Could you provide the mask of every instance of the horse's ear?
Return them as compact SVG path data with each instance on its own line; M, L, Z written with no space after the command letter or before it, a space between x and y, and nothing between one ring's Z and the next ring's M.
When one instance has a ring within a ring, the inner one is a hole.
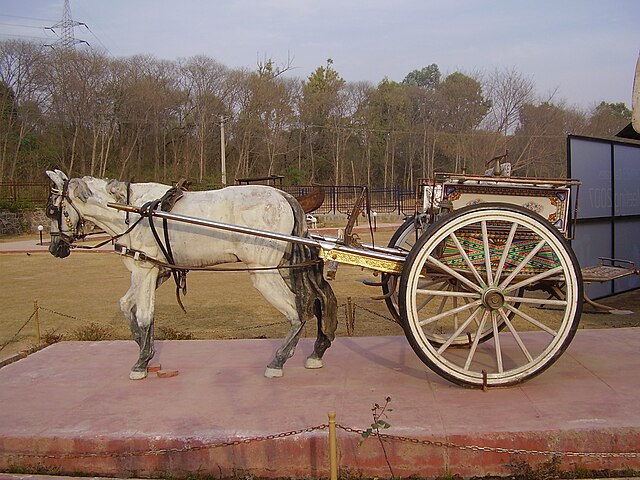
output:
M68 176L62 171L58 169L55 169L55 172L61 177L63 181L65 180L69 180Z
M57 188L62 189L63 187L64 181L67 180L67 176L62 172L61 171L57 169L53 171L49 170L46 171L47 176L49 177L56 186Z
M113 196L117 202L125 203L127 200L127 183L112 179L107 182L106 186L106 190L109 194Z
M85 203L93 194L88 185L84 179L74 179L70 181L70 187L73 187L73 193L76 198Z

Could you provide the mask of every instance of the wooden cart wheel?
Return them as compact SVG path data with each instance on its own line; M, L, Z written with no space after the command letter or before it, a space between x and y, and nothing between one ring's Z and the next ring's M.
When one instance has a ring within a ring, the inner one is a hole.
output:
M416 216L409 217L396 231L392 236L388 244L389 248L397 248L405 251L410 252L426 226L426 215ZM399 313L398 300L398 293L397 289L399 280L399 276L388 274L382 274L382 287L383 293L388 310L396 321L400 324L401 318Z
M426 214L423 219L412 217L406 220L398 229L391 238L388 246L392 248L399 248L410 252L427 226ZM456 292L465 291L465 285L456 279L442 273L434 273L431 275L423 276L419 282L418 288ZM382 288L387 306L389 311L397 322L404 326L399 312L398 297L398 289L399 277L388 274L383 274L382 281ZM417 308L421 310L427 308L435 308L436 313L441 313L446 309L458 307L459 297L454 295L446 296L427 295L422 298ZM432 344L439 346L448 340L442 337L437 328L431 329L426 328L424 333ZM493 327L488 323L480 336L479 342L482 343L493 336ZM457 339L453 340L453 344L461 345L468 344L468 337L467 333L462 333ZM501 330L505 325L501 318L497 329ZM509 312L507 316L511 317L513 313Z
M537 375L554 363L568 346L576 331L582 308L583 287L580 269L574 253L560 232L541 216L520 206L500 203L487 203L461 208L433 224L417 242L407 258L401 277L398 302L408 341L421 360L438 374L460 385L473 387L514 385ZM434 273L446 274L460 285L457 291L421 286ZM429 296L458 300L457 306L440 311L420 307ZM481 343L488 329L492 331L492 340ZM501 334L498 328L502 322L506 327ZM439 336L439 342L433 342L434 332ZM466 344L460 345L460 337L466 337Z

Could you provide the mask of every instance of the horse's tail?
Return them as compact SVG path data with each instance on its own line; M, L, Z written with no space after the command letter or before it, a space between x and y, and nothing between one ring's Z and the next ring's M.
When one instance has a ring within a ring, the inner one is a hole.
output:
M292 242L288 245L280 265L290 265L304 264L298 267L280 269L281 274L292 292L296 293L296 305L301 320L307 319L314 315L318 318L318 327L332 342L335 337L335 333L337 326L337 300L331 287L323 275L324 262L319 258L318 248ZM304 211L295 198L285 192L281 192L291 206L294 218L294 227L291 235L302 237L309 237L306 224L306 217Z

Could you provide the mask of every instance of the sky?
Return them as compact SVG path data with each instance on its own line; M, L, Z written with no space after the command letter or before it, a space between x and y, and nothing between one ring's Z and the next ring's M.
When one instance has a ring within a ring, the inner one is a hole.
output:
M601 102L625 102L630 108L635 67L640 49L640 0L254 0L69 0L73 19L88 26L75 28L75 37L117 58L146 53L167 60L206 55L231 68L256 69L259 61L271 58L278 66L290 63L293 68L286 74L304 79L330 57L335 70L348 82L366 81L375 85L385 78L400 82L409 72L436 63L444 75L456 72L489 74L496 70L515 70L534 82L539 99L550 97L571 107L589 109ZM64 0L0 0L0 40L21 38L50 43L56 40L54 33L45 29L62 19Z

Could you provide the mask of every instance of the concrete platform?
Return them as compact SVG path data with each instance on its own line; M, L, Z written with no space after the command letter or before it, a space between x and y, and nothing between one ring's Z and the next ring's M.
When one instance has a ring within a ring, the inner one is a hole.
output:
M128 341L59 343L0 369L0 470L33 469L40 473L102 475L118 477L185 476L188 472L223 477L249 474L261 477L328 477L328 429L324 428L328 411L336 411L339 425L364 430L372 423L371 406L391 397L388 434L408 438L385 441L385 447L394 475L432 477L447 473L465 476L512 473L508 463L521 460L534 466L551 460L550 452L614 452L628 455L561 455L562 467L618 470L626 468L640 470L640 329L580 330L567 352L545 373L521 386L484 392L456 387L425 369L403 337L338 338L326 355L325 368L305 371L302 363L312 347L311 339L304 340L285 368L284 378L264 379L263 370L280 341L271 340L158 341L156 360L166 369L179 369L179 376L161 379L152 374L144 381L129 381L128 372L137 355L137 345ZM391 477L379 441L338 428L339 463L341 470L355 475ZM541 453L522 453L513 449L545 451Z

